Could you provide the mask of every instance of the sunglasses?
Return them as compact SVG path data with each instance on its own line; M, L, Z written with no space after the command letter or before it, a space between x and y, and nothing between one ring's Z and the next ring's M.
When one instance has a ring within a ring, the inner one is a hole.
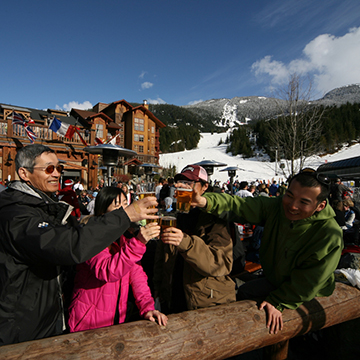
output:
M331 181L325 174L319 173L315 170L311 168L305 168L300 171L300 174L308 175L313 177L320 183L324 185L329 186L331 183Z
M52 174L54 172L55 168L59 174L60 173L64 170L64 166L59 164L57 165L49 165L46 167L33 167L33 169L41 169L43 171L48 175Z

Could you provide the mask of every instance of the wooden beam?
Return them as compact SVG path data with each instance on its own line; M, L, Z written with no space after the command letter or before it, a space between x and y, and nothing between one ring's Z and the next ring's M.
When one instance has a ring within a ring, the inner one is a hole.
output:
M107 359L193 359L223 359L259 348L283 342L279 347L281 351L286 350L286 340L301 334L327 327L360 317L360 292L357 288L337 282L335 292L331 297L323 298L317 298L295 310L283 310L284 330L275 335L270 335L265 325L265 312L258 309L255 301L242 301L214 307L170 315L167 327L162 327L145 320L92 330L0 347L0 358L9 360L36 359Z

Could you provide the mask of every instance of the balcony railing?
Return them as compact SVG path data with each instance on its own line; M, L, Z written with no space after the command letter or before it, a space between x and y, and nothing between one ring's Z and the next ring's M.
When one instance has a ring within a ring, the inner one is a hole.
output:
M35 134L37 136L37 140L48 140L46 141L60 140L64 142L68 143L83 144L79 136L76 132L73 136L72 139L68 139L62 136L56 134L45 125L40 125L37 124L33 125L28 125ZM24 126L15 124L12 127L13 133L13 137L22 137L27 139L27 137ZM8 127L6 121L0 121L0 137L8 136ZM89 139L85 138L84 130L79 130L79 132L85 141Z

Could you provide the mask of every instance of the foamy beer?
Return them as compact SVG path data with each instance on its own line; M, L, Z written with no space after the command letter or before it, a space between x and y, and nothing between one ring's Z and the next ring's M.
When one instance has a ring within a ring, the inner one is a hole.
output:
M177 195L176 197L177 201L176 206L178 211L183 213L187 213L190 211L192 198L193 194L193 189L177 188Z
M166 228L172 227L176 227L177 223L176 217L170 216L165 216L161 217L161 229L162 233Z
M140 200L146 197L153 196L155 197L155 192L142 192L138 193L138 196Z
M177 197L176 195L177 203L177 211L187 213L190 211L192 199L194 194L192 189L196 188L196 191L206 191L202 189L208 181L208 176L206 170L202 167L198 165L194 164L195 165L188 165L182 169L181 173L176 174L174 178L177 184Z

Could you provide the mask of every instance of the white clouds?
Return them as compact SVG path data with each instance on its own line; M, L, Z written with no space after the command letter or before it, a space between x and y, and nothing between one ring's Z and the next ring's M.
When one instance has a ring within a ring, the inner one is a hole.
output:
M145 82L141 84L141 87L144 91L144 89L148 89L152 87L154 84L149 82Z
M142 71L142 72L139 76L140 79L143 79L146 73L146 71Z
M281 62L274 60L272 60L272 56L267 55L269 56L266 56L262 59L252 64L252 70L256 73L254 74L258 76L264 73L265 73L273 77L273 81L276 83L280 83L284 81L288 76L288 70L285 65Z
M252 69L257 76L267 74L271 77L274 84L280 84L287 81L290 73L296 73L303 75L312 75L314 80L314 85L319 92L324 93L333 89L341 86L360 82L360 27L350 29L348 33L341 37L337 37L329 34L321 34L305 46L302 58L292 60L288 65L280 61L272 60L272 56L267 56L252 64Z
M56 104L56 109L61 110L69 111L73 108L84 110L92 109L93 105L88 101L83 101L85 102L81 103L74 101L72 101L67 104L65 104L61 107L57 105Z
M147 99L147 101L151 104L166 104L166 102L162 99L158 97L157 99Z

